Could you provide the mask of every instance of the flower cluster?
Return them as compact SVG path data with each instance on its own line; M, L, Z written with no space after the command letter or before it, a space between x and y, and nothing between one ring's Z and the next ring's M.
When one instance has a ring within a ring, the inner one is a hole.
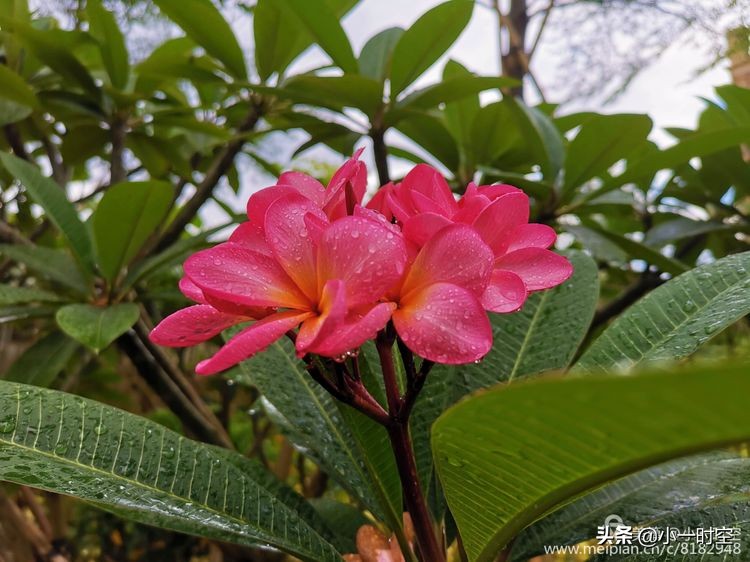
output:
M226 242L194 254L185 263L180 288L195 304L164 319L150 334L155 343L174 347L195 345L236 324L252 322L233 337L212 357L198 364L198 374L212 374L228 368L262 350L281 337L293 335L298 355L314 354L338 358L359 347L392 322L398 335L415 354L432 361L451 364L469 363L483 357L492 347L492 333L486 311L504 313L519 310L529 293L561 284L573 272L569 261L547 249L555 242L555 231L546 225L529 224L529 199L521 190L508 185L469 186L458 201L443 177L428 165L417 165L399 184L383 186L366 207L361 204L366 190L367 170L357 154L339 169L326 187L307 175L296 172L283 173L276 184L254 194L247 203L248 221L240 225Z

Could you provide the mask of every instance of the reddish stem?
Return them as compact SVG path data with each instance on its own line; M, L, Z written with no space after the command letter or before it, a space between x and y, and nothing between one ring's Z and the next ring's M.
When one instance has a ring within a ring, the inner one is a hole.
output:
M389 422L386 426L395 458L401 481L405 505L412 519L421 557L426 562L445 562L445 555L437 538L418 475L416 461L409 432L409 415L412 407L404 408L405 404L413 404L413 400L406 402L400 395L394 365L392 349L395 337L385 332L378 337L376 343L381 363L389 409Z

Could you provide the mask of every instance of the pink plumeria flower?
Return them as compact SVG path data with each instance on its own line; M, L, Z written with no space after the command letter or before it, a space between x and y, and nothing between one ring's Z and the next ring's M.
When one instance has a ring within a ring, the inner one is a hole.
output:
M186 276L209 302L230 302L245 309L271 308L273 312L254 322L234 336L212 357L198 364L196 371L200 374L212 374L226 369L255 354L297 327L296 347L299 357L311 352L330 357L337 357L362 345L386 325L396 305L379 300L402 276L407 258L405 245L401 235L388 226L363 216L348 216L332 221L316 203L298 193L285 193L267 206L261 230L251 223L240 226L229 241L190 256L184 266ZM197 338L190 324L179 320L183 310L165 319L152 333L153 341L167 345L193 345ZM213 326L210 332L214 335L231 324L229 318L222 319L221 328ZM232 323L248 320L247 315Z
M485 308L484 296L492 276L493 254L474 229L466 225L454 224L442 229L422 247L408 268L403 280L388 295L398 306L393 315L394 326L404 343L416 354L432 361L449 364L469 363L481 359L492 347L492 332Z
M415 167L400 184L391 188L384 196L392 213L402 225L404 237L412 246L422 247L442 229L456 223L470 225L491 249L494 257L494 267L484 300L492 312L505 313L519 310L530 292L551 288L564 282L572 273L572 267L567 259L549 250L556 240L555 230L544 224L529 223L529 198L520 189L507 185L469 186L461 199L457 201L445 179L433 168L423 164Z

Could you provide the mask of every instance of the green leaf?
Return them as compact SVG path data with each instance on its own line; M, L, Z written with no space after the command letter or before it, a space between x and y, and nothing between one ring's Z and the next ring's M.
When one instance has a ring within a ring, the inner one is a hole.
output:
M539 109L526 106L523 102L515 100L515 98L507 98L515 110L517 119L528 132L524 134L531 148L531 152L540 166L545 178L549 181L554 181L563 165L564 151L562 137L555 126L551 118Z
M58 302L63 299L57 294L44 290L33 287L17 287L9 285L0 285L0 305L20 304L34 302Z
M397 104L397 108L405 108L428 109L443 103L455 101L487 90L503 88L516 85L518 81L505 77L477 76L470 74L462 75L444 76L442 81L412 93Z
M186 34L210 54L223 63L228 72L236 78L243 80L248 79L243 52L230 26L219 12L209 0L155 0L155 3L164 14L182 28Z
M563 191L567 192L596 176L603 174L611 166L618 161L629 156L634 149L645 142L653 124L650 118L645 115L619 114L617 115L596 115L584 121L579 132L569 146L565 163L565 178Z
M44 387L48 387L65 367L75 352L80 347L78 343L59 332L52 332L36 342L30 347L13 363L4 376L5 380L24 383Z
M123 303L104 307L99 307L87 304L73 304L65 306L59 309L56 315L56 321L60 328L71 337L89 347L97 353L105 348L134 325L139 316L139 310L137 305L132 303Z
M33 109L39 107L39 102L36 95L32 89L21 76L3 64L0 64L0 82L4 86L0 92L0 98L14 102Z
M82 295L86 295L89 290L88 284L77 267L75 261L64 251L41 246L0 245L0 253L13 261L24 264L30 269L53 281L60 283Z
M750 388L747 366L732 368L713 367L668 374L647 374L625 377L541 378L506 386L474 396L447 411L433 426L433 445L438 473L470 562L488 562L527 525L552 508L610 480L669 459L750 439L750 412L745 401Z
M508 170L523 168L531 170L534 165L540 166L545 182L554 183L562 165L564 154L562 138L550 117L537 108L531 108L514 98L508 97L482 108L470 124L471 132L472 149L479 162L487 164L491 162L493 167Z
M351 45L342 27L336 14L325 1L313 2L306 0L282 0L285 9L292 11L301 22L304 27L314 38L316 42L344 72L356 74L358 70L358 65L353 53Z
M56 312L56 307L50 306L22 305L11 305L7 306L0 306L0 324L33 318L39 318L52 316Z
M413 438L423 480L427 480L432 461L429 446L429 431L432 424L448 405L469 392L549 370L567 368L586 333L595 312L599 291L597 266L590 257L579 251L570 251L565 254L574 266L574 275L561 286L531 295L520 312L509 314L491 314L494 345L481 363L456 367L438 366L434 368L416 405L412 422Z
M392 99L396 99L399 93L412 83L436 61L457 39L470 20L473 9L473 2L468 0L450 0L426 12L408 29L403 34L393 50L390 78Z
M465 96L445 105L443 111L444 121L446 126L458 143L465 161L467 155L469 155L472 142L470 127L480 109L480 97L476 94L471 96ZM465 67L456 61L450 59L445 66L442 78L444 83L452 79L460 78L467 79L473 76ZM473 170L473 161L461 162Z
M585 371L616 368L625 369L643 362L682 358L689 355L721 331L750 312L750 251L723 258L713 263L698 267L671 280L652 291L618 317L594 342L576 364L576 368Z
M129 263L148 238L162 223L171 205L174 191L169 183L157 181L121 183L110 187L97 207L91 219L99 267L107 280L111 281L115 279L123 267Z
M0 381L0 479L77 497L136 521L177 531L245 545L273 545L308 561L333 562L340 560L340 555L319 531L313 512L298 496L272 479L262 467L235 453L189 440L155 423L121 410L65 393Z
M36 166L7 153L0 153L0 160L7 170L21 183L33 200L45 210L49 219L61 232L67 240L72 251L87 271L91 271L92 261L92 251L91 242L88 231L79 217L74 207L68 200L64 189L51 179L43 176Z
M304 39L295 33L301 27L298 21L290 14L286 14L280 7L279 2L272 0L258 0L253 13L253 18L255 53L255 61L260 78L265 81L274 72L282 73L294 57L294 43L298 41L302 44L301 50L307 47L313 42L306 32ZM291 36L295 40L290 40Z
M253 18L256 64L261 79L265 81L269 76L275 72L282 74L293 60L313 44L313 37L297 16L279 0L259 0L254 9ZM324 0L330 11L334 13L336 17L341 18L354 6L358 3L358 0Z
M355 506L324 497L320 498L313 498L309 500L316 511L325 522L330 529L335 533L341 545L342 552L347 552L352 553L357 551L355 540L358 529L362 526L372 524Z
M580 225L565 225L563 229L574 236L584 249L588 250L597 261L603 261L611 264L622 265L628 263L628 254L619 246L603 235L599 231Z
M661 223L646 232L644 243L654 247L661 247L671 242L678 240L703 234L725 230L727 230L731 227L719 221L705 221L695 220L684 217L680 217Z
M719 507L739 507L736 503L746 503L747 482L750 478L750 459L728 452L716 452L676 460L641 471L613 482L557 510L524 530L514 542L511 559L521 561L543 553L545 545L559 545L574 544L595 538L597 529L611 513L621 517L626 525L637 527L655 526L664 529L668 526L683 529L724 525L676 524L676 519L696 518L701 511L707 516L709 510Z
M386 514L386 521L391 528L395 530L402 528L402 515L403 511L401 482L389 437L384 427L350 407L337 402L339 409L346 424L350 429L360 451L360 455L368 470L375 491L378 495L379 502ZM359 360L362 376L362 381L379 401L384 402L384 397L379 385L379 381L372 369L364 354L360 354Z
M474 156L477 162L487 164L492 162L506 152L523 144L520 131L514 124L514 113L508 102L499 101L482 107L467 125L470 129L470 137Z
M554 188L552 184L542 180L538 181L529 178L527 174L516 173L481 165L476 168L483 173L483 178L480 180L484 183L491 183L495 182L508 183L520 188L529 195L539 200L543 200L549 197Z
M606 182L602 188L592 193L591 197L613 189L619 186L646 178L663 169L673 169L687 162L694 157L699 157L714 153L750 141L750 126L739 126L719 129L706 132L697 132L674 145L666 149L649 153L642 158L629 165L623 173Z
M494 345L481 363L457 367L435 366L415 406L411 424L415 451L422 480L428 484L432 463L429 436L431 425L447 407L469 392L549 370L567 368L586 333L595 312L599 291L597 267L591 258L579 251L570 251L565 254L574 266L574 275L561 286L531 295L520 312L509 314L491 314Z
M380 84L372 79L354 74L346 74L342 76L326 76L304 75L296 76L284 84L283 88L287 93L292 95L296 93L301 96L308 97L312 96L311 101L315 99L331 99L342 105L360 109L371 116L382 103L382 88Z
M0 99L0 126L4 126L10 124L22 121L28 117L34 111L29 107L10 100Z
M293 343L281 340L273 344L264 352L243 363L239 382L249 383L258 388L273 409L289 427L291 440L297 445L304 448L326 471L382 520L385 512L379 503L366 466L360 455L360 449L331 396L313 380L302 362L296 358Z
M456 141L440 119L428 113L412 112L408 118L400 121L397 127L402 133L413 140L425 150L431 154L449 170L455 170L459 163L459 153Z
M358 60L359 73L363 76L370 78L382 83L390 73L392 54L396 44L405 31L399 27L393 27L384 30L375 35L367 41L363 47Z
M22 43L31 51L33 55L65 79L78 85L88 94L98 100L100 95L99 89L85 66L81 63L67 46L61 44L51 32L38 30L25 23L0 17L0 22L5 29L21 39Z
M630 259L636 259L645 261L650 265L656 266L660 271L674 275L679 275L688 270L688 266L676 259L668 257L656 250L646 245L601 227L592 221L584 221L585 228L597 234L615 245L624 251Z
M191 254L200 249L208 247L208 238L231 225L223 224L196 235L181 239L163 251L138 262L129 270L127 275L120 287L120 291L125 291L141 280L146 280L157 273L181 263Z
M104 64L113 86L121 91L127 86L129 71L129 60L128 53L123 36L113 14L103 7L101 0L86 0L86 11L89 22L89 32L98 42Z

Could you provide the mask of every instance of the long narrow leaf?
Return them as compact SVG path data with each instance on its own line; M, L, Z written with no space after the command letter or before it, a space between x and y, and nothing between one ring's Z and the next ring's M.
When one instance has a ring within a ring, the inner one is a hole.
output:
M446 496L471 562L489 562L518 532L548 510L616 477L680 456L750 439L750 412L745 401L750 388L746 365L734 368L705 367L701 369L668 374L648 374L620 377L544 378L507 386L480 394L448 410L433 426L433 444L437 467Z
M307 560L319 562L340 561L340 555L318 530L311 511L305 510L294 494L272 481L262 467L234 453L187 439L155 423L126 412L69 394L4 381L0 381L0 479L78 497L111 509L136 521L178 531L246 545L274 545Z

